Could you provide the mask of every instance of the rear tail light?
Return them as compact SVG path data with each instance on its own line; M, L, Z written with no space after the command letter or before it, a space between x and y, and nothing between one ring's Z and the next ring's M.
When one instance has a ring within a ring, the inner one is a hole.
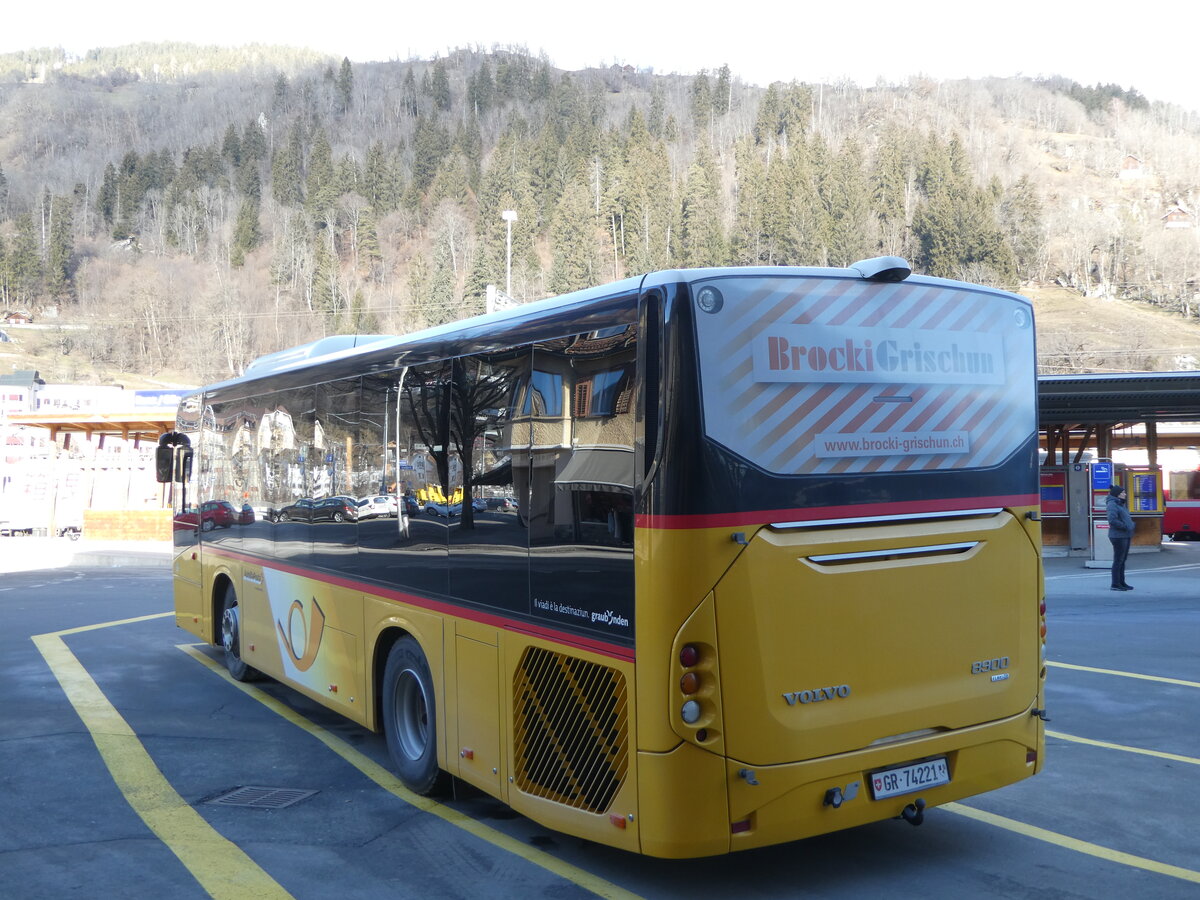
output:
M683 647L680 652L680 664L686 668L694 667L699 661L700 655L699 650L695 645L689 644Z

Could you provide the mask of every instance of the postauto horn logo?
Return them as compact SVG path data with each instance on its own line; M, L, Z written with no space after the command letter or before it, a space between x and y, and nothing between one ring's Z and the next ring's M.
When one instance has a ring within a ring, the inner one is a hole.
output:
M983 384L1003 384L1005 379L1003 340L1001 336L970 332L935 332L910 329L864 328L839 328L824 326L776 326L766 330L756 338L753 353L754 380L758 382L819 382Z
M301 672L307 671L315 661L321 644L325 623L325 615L314 597L311 600L311 609L306 617L304 604L298 599L293 602L287 614L287 627L277 619L276 623L282 643L290 655L295 666Z

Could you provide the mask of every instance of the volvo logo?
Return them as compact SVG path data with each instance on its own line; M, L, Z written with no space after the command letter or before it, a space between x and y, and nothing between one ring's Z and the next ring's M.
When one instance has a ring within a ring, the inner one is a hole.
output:
M805 690L797 692L786 692L782 695L789 706L793 706L798 703L806 704L847 697L850 693L851 689L849 685L843 684L838 686L819 688L812 690Z

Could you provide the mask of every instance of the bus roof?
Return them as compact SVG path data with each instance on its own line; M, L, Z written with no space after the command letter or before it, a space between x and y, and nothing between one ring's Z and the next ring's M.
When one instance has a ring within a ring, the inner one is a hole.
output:
M375 335L337 335L266 355L253 361L242 376L207 386L195 392L217 401L255 393L330 381L473 353L486 352L610 326L615 315L635 313L638 294L655 286L723 277L786 276L816 278L848 278L869 281L899 281L980 290L1026 300L1006 291L943 279L908 275L908 264L893 256L858 262L847 268L769 266L704 268L664 270L449 323L401 336Z

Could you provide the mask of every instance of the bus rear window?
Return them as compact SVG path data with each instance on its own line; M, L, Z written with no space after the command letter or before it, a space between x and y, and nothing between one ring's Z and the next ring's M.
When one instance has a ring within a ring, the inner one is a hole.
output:
M847 277L718 278L695 286L697 331L707 436L765 470L784 475L978 468L1000 464L1036 429L1034 335L1030 306L1016 296L948 282L913 281L882 285ZM719 290L717 303L705 286Z

